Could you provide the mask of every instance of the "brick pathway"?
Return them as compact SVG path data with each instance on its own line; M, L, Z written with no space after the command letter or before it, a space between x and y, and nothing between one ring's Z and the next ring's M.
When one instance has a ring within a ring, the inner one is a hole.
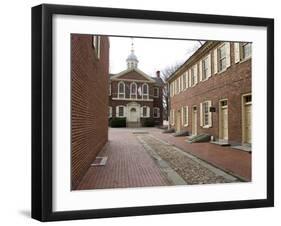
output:
M168 181L154 162L153 160L138 141L136 136L132 133L132 129L116 129L111 128L109 131L109 141L104 150L98 156L109 156L105 166L93 166L88 170L77 189L113 188L135 187L148 186L156 186L169 185Z
M239 176L247 181L251 181L251 154L247 152L234 149L230 147L223 147L218 145L207 143L196 143L190 144L186 142L187 138L185 137L174 137L170 134L163 134L161 130L153 129L151 132L154 136L161 139L170 144L172 144L185 151L196 156L201 159L206 161L222 169L235 175Z

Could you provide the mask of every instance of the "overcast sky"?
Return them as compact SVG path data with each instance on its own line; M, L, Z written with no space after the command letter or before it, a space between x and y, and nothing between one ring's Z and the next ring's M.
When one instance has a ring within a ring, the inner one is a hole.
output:
M200 45L198 41L180 40L159 39L139 38L133 38L135 53L139 61L138 68L147 74L151 76L156 76L155 74L157 70L164 70L168 66L173 65L179 63L183 63ZM131 48L132 39L125 37L110 37L110 73L115 74L127 69L126 60L127 56L130 54Z

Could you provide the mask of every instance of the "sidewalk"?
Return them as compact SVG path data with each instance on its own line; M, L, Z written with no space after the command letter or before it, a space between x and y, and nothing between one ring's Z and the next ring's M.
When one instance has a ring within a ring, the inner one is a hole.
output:
M108 188L142 187L145 186L158 186L169 185L169 181L165 177L149 155L145 150L142 145L137 139L130 129L115 129L111 128L109 131L109 142L98 156L107 156L108 158L106 166L94 166L90 167L78 187L77 190L85 189Z
M211 164L243 179L247 181L251 181L251 154L247 152L239 150L229 147L224 147L206 142L207 143L194 143L190 144L186 142L187 138L185 137L175 137L170 134L163 134L162 131L164 130L157 129L152 130L154 131L150 131L152 135L170 144L174 145L182 150L210 163Z

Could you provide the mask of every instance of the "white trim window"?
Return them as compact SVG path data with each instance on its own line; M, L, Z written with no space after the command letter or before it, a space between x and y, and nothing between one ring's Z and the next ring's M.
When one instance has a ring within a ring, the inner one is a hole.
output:
M153 109L153 117L156 118L160 118L160 109L161 108L155 107Z
M183 106L182 109L182 125L185 127L189 126L188 125L188 106Z
M195 86L197 83L197 65L196 65L194 66L190 69L190 71L191 87Z
M185 73L181 76L183 77L182 82L183 84L182 87L184 91L187 87L186 86L186 73Z
M120 118L125 117L126 117L126 107L122 105L118 105L120 106L116 106L116 117L122 117Z
M112 118L112 107L111 106L107 107L109 108L108 111L108 118Z
M133 99L137 99L137 84L134 82L130 84L130 98Z
M150 116L150 108L147 106L142 106L141 109L141 117L144 118L149 118Z
M142 86L142 99L146 99L145 100L149 99L149 88L148 84L144 83Z
M99 59L100 59L101 46L100 42L101 38L102 37L94 35L92 39L92 44L95 50L96 57Z
M170 83L170 88L169 93L170 91L170 97L174 96L173 95L173 83L174 82Z
M125 98L125 83L122 81L121 80L118 84L118 98Z
M241 46L241 58L242 60L247 59L251 57L251 53L252 49L251 47L251 43L242 43Z
M218 48L218 71L222 71L226 69L227 64L226 63L226 45L224 44Z
M210 72L210 59L209 54L207 57L202 60L202 76L201 80L203 81L207 79L209 78L207 77L209 77L211 73Z
M200 126L202 126L204 128L208 128L212 127L212 112L210 110L211 105L211 101L205 101L201 103L200 104Z
M154 97L158 98L159 96L159 87L154 87L153 89L153 93Z

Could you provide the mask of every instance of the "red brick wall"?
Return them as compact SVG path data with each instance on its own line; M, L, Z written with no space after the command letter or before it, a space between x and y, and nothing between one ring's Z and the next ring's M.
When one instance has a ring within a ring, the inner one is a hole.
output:
M71 65L72 87L72 132L71 136L72 140L71 167L72 183L71 188L75 189L100 150L103 148L108 139L108 91L109 45L109 41L107 37L101 37L101 52L100 59L98 59L92 44L92 35L83 35L71 34Z
M147 83L149 87L149 99L153 99L153 101L136 101L142 106L149 106L150 108L150 116L154 121L156 125L162 125L163 119L163 110L162 87L160 86L156 86L155 83L151 83L147 82ZM126 100L112 100L112 98L117 98L118 96L118 85L119 81L115 80L111 80L111 96L109 96L109 105L112 106L112 115L114 118L116 114L115 109L116 111L116 106L121 105L125 105L125 106L130 102L134 102L134 100L130 101ZM133 71L128 73L123 76L119 77L121 79L131 79L133 81L126 81L124 80L125 86L125 96L126 98L130 98L130 84L134 81L137 85L137 89L142 86L143 82L137 81L140 80L144 80L143 76ZM160 109L160 118L153 118L153 107L159 107ZM154 89L153 91L154 86L159 88L159 97L157 98L153 96L154 94ZM139 100L141 97L139 94L138 96ZM143 120L142 118L141 121Z
M181 109L181 106L189 106L189 126L185 127L181 126L182 130L192 131L192 106L197 105L197 130L198 134L203 133L211 134L217 138L219 138L219 100L226 98L228 101L228 135L230 143L242 143L242 127L241 96L247 93L251 93L251 59L235 64L234 61L234 44L231 42L231 65L225 72L214 74L212 69L212 76L206 81L200 82L199 79L197 85L179 93L171 98L171 109L175 109L175 119L176 117L176 112ZM200 127L200 103L208 100L212 100L212 106L216 108L216 112L212 113L212 128L206 128ZM212 66L213 68L213 55L212 57Z

